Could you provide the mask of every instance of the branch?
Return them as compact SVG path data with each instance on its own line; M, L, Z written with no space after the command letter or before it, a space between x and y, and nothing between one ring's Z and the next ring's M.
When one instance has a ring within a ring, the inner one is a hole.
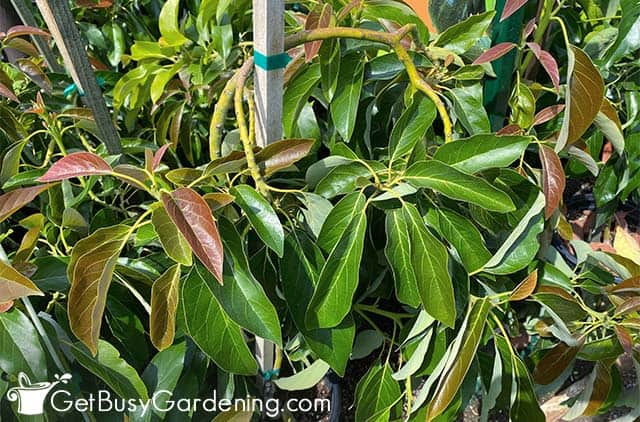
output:
M337 38L346 38L366 40L385 44L391 47L405 67L411 83L414 88L422 92L434 102L443 124L444 128L445 142L450 142L452 139L452 127L450 119L445 106L435 90L421 77L416 67L406 49L402 46L401 41L406 35L415 30L415 25L408 24L400 28L395 32L389 33L357 28L342 27L322 28L302 31L285 38L285 50L287 50L307 42Z
M209 129L209 142L210 156L211 162L219 157L223 130L226 117L230 109L233 104L233 100L236 87L236 74L227 81L227 82L221 93L213 113Z

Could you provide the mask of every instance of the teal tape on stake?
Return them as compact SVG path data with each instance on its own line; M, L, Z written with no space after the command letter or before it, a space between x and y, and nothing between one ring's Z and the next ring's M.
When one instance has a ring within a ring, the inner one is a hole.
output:
M282 69L286 68L286 67L292 59L286 52L281 53L276 55L266 56L258 51L254 51L254 61L255 65L263 69L268 71Z

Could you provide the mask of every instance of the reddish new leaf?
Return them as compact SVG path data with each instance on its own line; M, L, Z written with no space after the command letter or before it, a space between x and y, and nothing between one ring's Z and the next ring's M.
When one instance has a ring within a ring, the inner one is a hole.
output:
M542 144L539 149L539 156L542 163L542 173L543 191L545 198L545 218L549 218L558 207L562 198L565 187L565 176L561 162L554 150Z
M523 6L526 4L527 0L507 0L504 7L500 20L500 23L512 15L516 12Z
M605 402L609 394L612 384L612 379L609 367L601 361L596 364L594 369L595 373L595 378L593 382L593 389L587 406L581 415L585 416L591 416L595 415Z
M20 102L18 98L9 87L1 83L0 84L0 96L2 96L10 99L16 102Z
M519 125L515 124L510 124L500 129L496 134L498 136L521 135L523 134L523 130Z
M112 169L100 156L87 152L79 152L77 153L69 154L53 164L49 170L44 175L38 179L41 182L46 182L59 181L81 176L108 175L112 173Z
M9 311L13 306L14 302L12 301L7 301L9 302L1 303L0 304L0 313L3 313Z
M559 90L559 85L560 79L558 66L556 61L550 53L542 49L539 44L532 42L528 42L527 45L529 47L543 67L549 76L557 93Z
M536 269L519 284L512 292L509 299L511 301L518 301L523 300L527 298L532 294L535 289L537 285L538 275L538 270Z
M48 32L34 27L23 25L17 25L9 29L6 34L6 40L17 37L27 35L35 35L45 37L47 38L51 36Z
M51 187L53 185L48 184L46 185L42 185L18 189L6 193L0 196L0 222L3 221L19 209L33 201L38 195Z
M523 32L524 37L522 38L526 39L532 34L536 27L536 19L535 17L530 20L527 23Z
M223 249L218 230L209 207L204 199L192 189L186 187L178 189L171 193L162 193L162 202L170 218L187 241L195 254L200 260L222 285L223 261Z
M164 144L157 150L153 157L152 168L154 170L158 168L160 164L165 153L169 147L170 145L168 144Z
M633 351L633 346L634 344L631 335L627 329L619 325L614 326L614 330L619 341L623 349L627 354L631 355Z
M627 299L616 308L616 315L623 315L635 312L639 312L637 311L640 310L640 298L640 297L636 297L638 296Z
M324 28L328 28L331 23L331 19L333 10L330 4L323 4L320 11L315 10L309 13L305 22L305 30L310 30ZM308 42L304 44L306 61L309 62L317 55L322 45L322 39L317 41Z
M543 109L536 114L534 118L533 126L539 125L547 122L551 120L559 114L565 109L565 104L557 104L555 105L549 106Z
M572 362L582 346L582 340L580 340L577 346L570 347L564 343L560 343L543 356L536 366L536 367L533 373L533 379L537 384L546 385L552 383L557 377L561 375L564 371Z
M288 139L275 142L262 149L256 156L256 162L263 172L267 175L288 167L306 156L311 149L315 141L312 139Z
M496 45L492 47L480 55L472 64L477 65L490 62L495 60L503 56L513 49L517 45L509 42L504 42Z

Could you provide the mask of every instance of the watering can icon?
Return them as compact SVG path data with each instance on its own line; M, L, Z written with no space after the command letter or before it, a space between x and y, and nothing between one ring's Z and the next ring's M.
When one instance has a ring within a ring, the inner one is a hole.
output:
M17 413L24 415L40 415L44 413L44 401L49 392L57 385L61 383L65 384L72 378L71 374L66 373L60 376L55 374L56 381L52 382L40 382L32 384L28 376L21 371L18 376L18 382L19 386L9 389L7 393L7 399L12 402L18 400L18 406Z

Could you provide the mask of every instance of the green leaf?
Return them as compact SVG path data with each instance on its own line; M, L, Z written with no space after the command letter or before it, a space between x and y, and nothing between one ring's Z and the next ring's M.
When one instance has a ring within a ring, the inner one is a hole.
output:
M419 370L423 363L429 348L433 332L433 330L428 330L420 340L417 346L405 364L396 372L392 374L393 378L397 380L401 380L409 378Z
M453 364L447 373L441 378L429 407L427 420L430 421L445 411L454 398L460 387L475 357L482 335L489 311L491 308L491 303L488 299L484 298L474 302L469 311L468 325L464 333L464 339L462 344Z
M491 258L491 254L486 247L484 240L479 230L466 218L461 215L447 209L441 208L437 210L433 209L429 210L427 222L433 226L443 239L446 239L455 248L466 271L471 273L481 268Z
M623 154L625 147L625 140L622 126L617 112L610 100L604 98L600 110L594 120L594 125L598 127L603 134L612 144L619 155Z
M305 322L305 313L312 298L320 271L324 263L324 258L318 247L303 233L294 233L287 237L285 244L285 252L281 262L281 276L282 288L287 306L298 329L303 335L309 347L323 360L329 364L338 375L344 376L355 335L355 325L353 319L348 315L339 326L328 329L308 329Z
M318 194L328 199L334 198L336 196L350 193L367 181L372 176L368 168L359 162L352 162L352 163L341 165L332 169L317 185L315 191Z
M320 273L317 286L306 314L306 322L309 328L328 328L337 326L350 311L352 300L358 285L360 263L362 256L366 226L366 206L361 207L354 207L352 216L346 230L342 234L330 253L328 258ZM363 193L359 193L355 204L362 203L365 199Z
M179 292L180 272L180 264L176 264L170 268L157 279L152 286L151 295L151 312L149 318L149 329L151 341L156 348L161 351L167 348L173 343L175 331L175 323Z
M579 139L586 131L599 113L604 97L604 81L598 70L583 50L571 45L567 50L568 57L567 76L569 88L566 92L566 101L568 105L565 109L562 127L558 136L555 148L556 152L561 151L566 145Z
M401 395L400 387L397 381L392 378L392 371L388 364L383 365L377 364L372 367L358 383L356 387L356 402L355 421L386 421L391 420L391 409L396 402L400 399Z
M401 209L387 210L385 223L387 239L387 243L385 249L385 254L393 272L396 296L400 302L416 308L421 302L420 296L418 290L417 280L412 261L412 246L408 226Z
M364 62L360 53L352 53L342 58L335 95L331 103L330 108L331 117L335 126L337 131L345 142L349 142L351 138L355 125L363 82L364 68Z
M415 206L407 203L403 208L404 218L408 225L411 244L411 261L416 276L417 286L425 311L449 327L453 327L456 317L456 309L452 282L448 270L448 255L444 245L428 231L420 214Z
M364 330L359 332L354 341L350 359L355 360L362 359L368 356L376 350L383 346L385 339L384 335L380 331L372 330Z
M179 12L179 0L167 0L161 10L158 20L159 29L161 36L159 43L161 46L178 47L184 44L189 40L181 33L178 22Z
M320 382L329 369L329 365L325 362L321 360L316 360L313 364L291 376L277 379L274 382L278 388L287 391L298 391L310 389Z
M436 115L436 109L434 103L427 97L421 93L415 93L412 104L404 111L399 119L395 124L391 133L389 142L390 160L391 163L398 159L411 153L415 145L425 136L427 131L435 119Z
M527 129L534 123L535 107L535 98L530 88L521 82L515 86L510 99L509 102L511 109L510 123L518 125L520 128Z
M94 356L80 343L75 343L69 344L71 351L80 364L103 381L117 394L123 399L138 398L144 400L148 399L148 392L144 383L133 367L132 367L121 357L119 352L114 346L103 340L99 340L97 347L98 353Z
M294 137L296 133L295 130L297 126L298 118L304 106L307 102L312 92L318 85L320 78L320 65L316 64L312 64L292 80L287 86L284 93L283 120L284 136L288 138Z
M151 99L155 105L165 92L165 88L167 84L178 72L182 66L182 62L179 62L173 65L165 67L158 71L155 75L152 82L150 87L150 91Z
M173 392L177 385L185 364L187 348L187 341L182 341L156 354L145 369L141 376L147 388L148 392L155 393L162 391ZM162 412L161 409L167 408L167 401L171 399L168 394L156 394L156 407L155 405L153 411L161 420L167 412Z
M512 355L513 371L513 376L515 383L516 392L512 394L513 400L510 413L512 420L517 421L545 422L546 418L538 403L533 387L529 372L523 361L516 355Z
M242 240L232 223L223 218L219 221L225 248L224 282L222 285L214 283L210 278L205 276L204 280L208 283L211 290L226 313L233 321L249 331L259 336L272 341L276 344L281 345L282 339L279 320L275 308L260 285L251 273L248 260L243 249Z
M436 46L441 47L454 53L459 54L464 53L474 46L487 30L495 14L494 10L480 14L471 16L463 21L456 24L448 28L443 32L439 36L435 43Z
M79 241L73 248L67 272L71 285L68 298L68 308L69 323L72 331L89 349L94 356L98 351L98 342L107 295L117 260L120 253L130 235L130 227L121 225L99 229L90 236Z
M637 0L621 0L620 3L622 11L622 19L614 26L618 29L616 41L608 48L605 57L605 67L610 67L622 57L639 49L640 47L640 38L637 36L640 31L640 6Z
M453 101L455 113L458 118L465 129L472 135L491 132L490 122L487 113L483 106L482 84L478 83L468 86L451 89L450 93Z
M334 39L323 41L319 54L319 58L321 75L321 86L324 94L328 101L331 101L336 91L340 72L341 60L341 55L340 40Z
M277 215L269 203L257 192L251 187L247 185L239 185L232 188L230 192L235 198L235 202L240 206L247 216L252 226L256 231L258 235L270 249L276 252L278 256L282 257L284 245L284 231Z
M504 213L515 210L515 206L509 196L504 192L494 187L483 179L462 172L448 165L436 160L416 162L406 172L404 178L415 187L433 189L453 199L469 202L489 210Z
M209 274L198 266L194 266L181 287L181 303L186 333L191 337L201 350L221 368L229 372L242 375L255 375L258 369L258 365L244 339L242 331L238 325L226 314L213 293L212 286L216 283L209 283L203 276Z
M158 236L164 250L169 257L181 265L188 266L192 266L192 253L189 245L184 237L171 220L163 206L154 208L151 221L154 228Z
M34 295L43 296L43 294L33 282L12 267L0 260L0 303L5 303L24 297Z
M366 205L366 197L359 192L354 192L341 199L329 213L324 222L317 241L318 246L328 253L332 251L353 219L358 213L363 212Z
M27 373L30 378L38 380L47 380L47 358L43 349L39 341L39 336L35 328L29 319L19 310L15 308L11 310L12 311L0 313L0 347L2 351L0 354L0 369L4 372L11 375L16 376L21 372Z

